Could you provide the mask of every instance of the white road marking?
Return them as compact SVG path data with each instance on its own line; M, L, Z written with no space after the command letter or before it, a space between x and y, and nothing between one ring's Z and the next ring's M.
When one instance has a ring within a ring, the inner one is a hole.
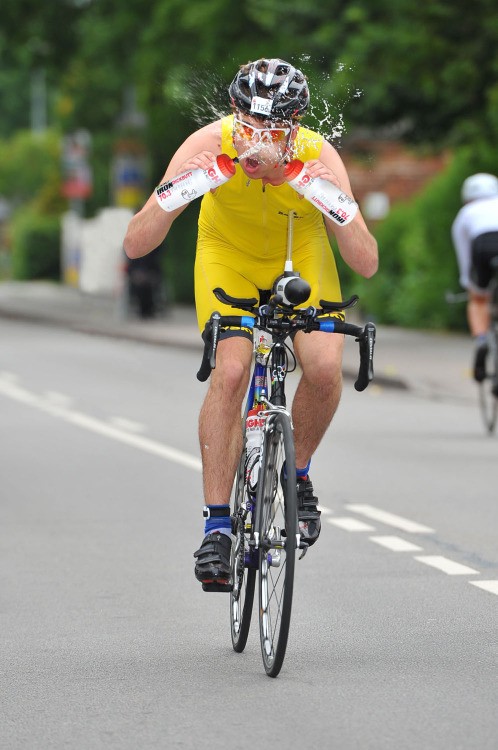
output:
M349 504L345 506L348 510L365 516L371 519L394 527L410 533L435 533L433 529L416 522L410 520L396 515L367 504Z
M493 594L498 595L498 580L490 580L486 581L468 581L473 585Z
M120 418L112 418L113 426L101 421L68 408L71 398L56 392L48 392L44 398L17 386L18 377L9 371L0 371L0 394L24 404L40 410L69 423L185 466L196 471L202 471L202 464L198 458L168 446L126 431L141 429L142 425ZM414 533L434 533L433 529L367 505L351 504L346 506L351 510L386 524ZM478 571L441 556L414 556L416 560L440 570L450 575L479 575ZM369 537L373 541L394 551L417 551L420 547L395 536ZM373 527L354 517L326 518L328 523L349 531L375 531ZM472 585L498 596L498 579L487 581L469 581ZM333 513L329 509L322 507L323 514Z
M60 405L52 403L47 399L25 390L8 379L0 378L0 394L24 404L40 410L64 421L100 435L117 441L184 466L190 469L201 472L202 468L200 459L184 452L141 436L131 434L85 414L67 409Z
M46 391L45 397L52 403L61 407L68 409L73 402L73 401L70 397L64 394L54 391Z
M323 515L329 515L333 513L333 511L328 508L323 506L320 504L319 503L317 507L319 511L320 510Z
M371 536L370 540L390 550L398 552L421 551L421 547L397 536Z
M425 564L438 569L449 575L468 575L479 574L479 571L476 570L451 560L442 556L415 556L415 559Z
M146 429L144 425L125 418L117 417L112 417L108 420L113 426L124 431L134 433L143 433Z
M328 523L336 526L345 530L353 532L358 532L375 531L374 527L371 526L357 519L350 517L341 517L337 518L328 518L326 519Z

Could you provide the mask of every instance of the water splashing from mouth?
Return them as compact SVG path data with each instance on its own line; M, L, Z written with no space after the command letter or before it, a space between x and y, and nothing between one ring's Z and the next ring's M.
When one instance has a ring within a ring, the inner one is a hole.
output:
M265 144L260 141L240 155L233 160L237 163L240 163L241 160L248 158L259 152L264 148Z
M363 93L360 89L354 87L348 80L353 68L339 62L332 72L324 72L310 76L309 83L311 99L310 107L306 115L306 121L310 128L319 133L336 147L340 149L340 143L347 130L344 120L344 112L353 100L359 99ZM302 55L300 61L307 62L311 59L309 55Z
M360 89L354 87L350 82L352 69L339 61L332 71L315 72L319 66L326 67L329 62L323 59L314 59L308 54L302 54L294 64L308 76L311 98L310 106L302 122L303 126L308 127L318 133L338 148L346 131L344 112L353 100L359 99L363 93ZM228 81L214 70L194 70L186 68L178 71L168 82L166 93L183 111L188 113L200 128L231 113L228 91ZM264 144L258 143L243 154L240 158L247 158L258 152L263 155L262 148ZM315 66L315 71L305 70L311 63Z
M189 114L199 127L204 126L213 121L230 114L230 105L228 95L228 83L214 70L197 71L186 68L177 72L176 77L169 81L165 91L166 95L170 98L185 112Z

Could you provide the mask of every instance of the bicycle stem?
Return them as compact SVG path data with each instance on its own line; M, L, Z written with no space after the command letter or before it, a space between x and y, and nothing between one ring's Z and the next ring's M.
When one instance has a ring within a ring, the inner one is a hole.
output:
M293 210L289 210L288 216L287 235L287 252L284 273L293 273L292 253L293 243L293 225L295 213Z

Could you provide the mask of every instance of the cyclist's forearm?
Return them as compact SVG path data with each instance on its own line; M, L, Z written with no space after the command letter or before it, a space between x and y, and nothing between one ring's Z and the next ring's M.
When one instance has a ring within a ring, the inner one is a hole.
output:
M124 241L124 249L127 256L132 259L144 256L160 245L167 235L175 218L181 213L182 209L171 212L165 212L157 204L155 196L151 196L146 205L130 221Z
M334 233L341 256L351 269L364 277L369 278L377 272L378 268L378 253L377 242L364 223L359 216L348 225L344 227L334 227Z

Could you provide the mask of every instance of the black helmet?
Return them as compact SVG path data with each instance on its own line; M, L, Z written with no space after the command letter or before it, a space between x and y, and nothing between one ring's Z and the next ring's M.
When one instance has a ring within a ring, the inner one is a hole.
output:
M229 93L232 105L246 113L265 118L280 119L291 119L303 115L309 105L309 93L306 78L302 72L283 60L277 59L260 59L242 66L229 87Z

